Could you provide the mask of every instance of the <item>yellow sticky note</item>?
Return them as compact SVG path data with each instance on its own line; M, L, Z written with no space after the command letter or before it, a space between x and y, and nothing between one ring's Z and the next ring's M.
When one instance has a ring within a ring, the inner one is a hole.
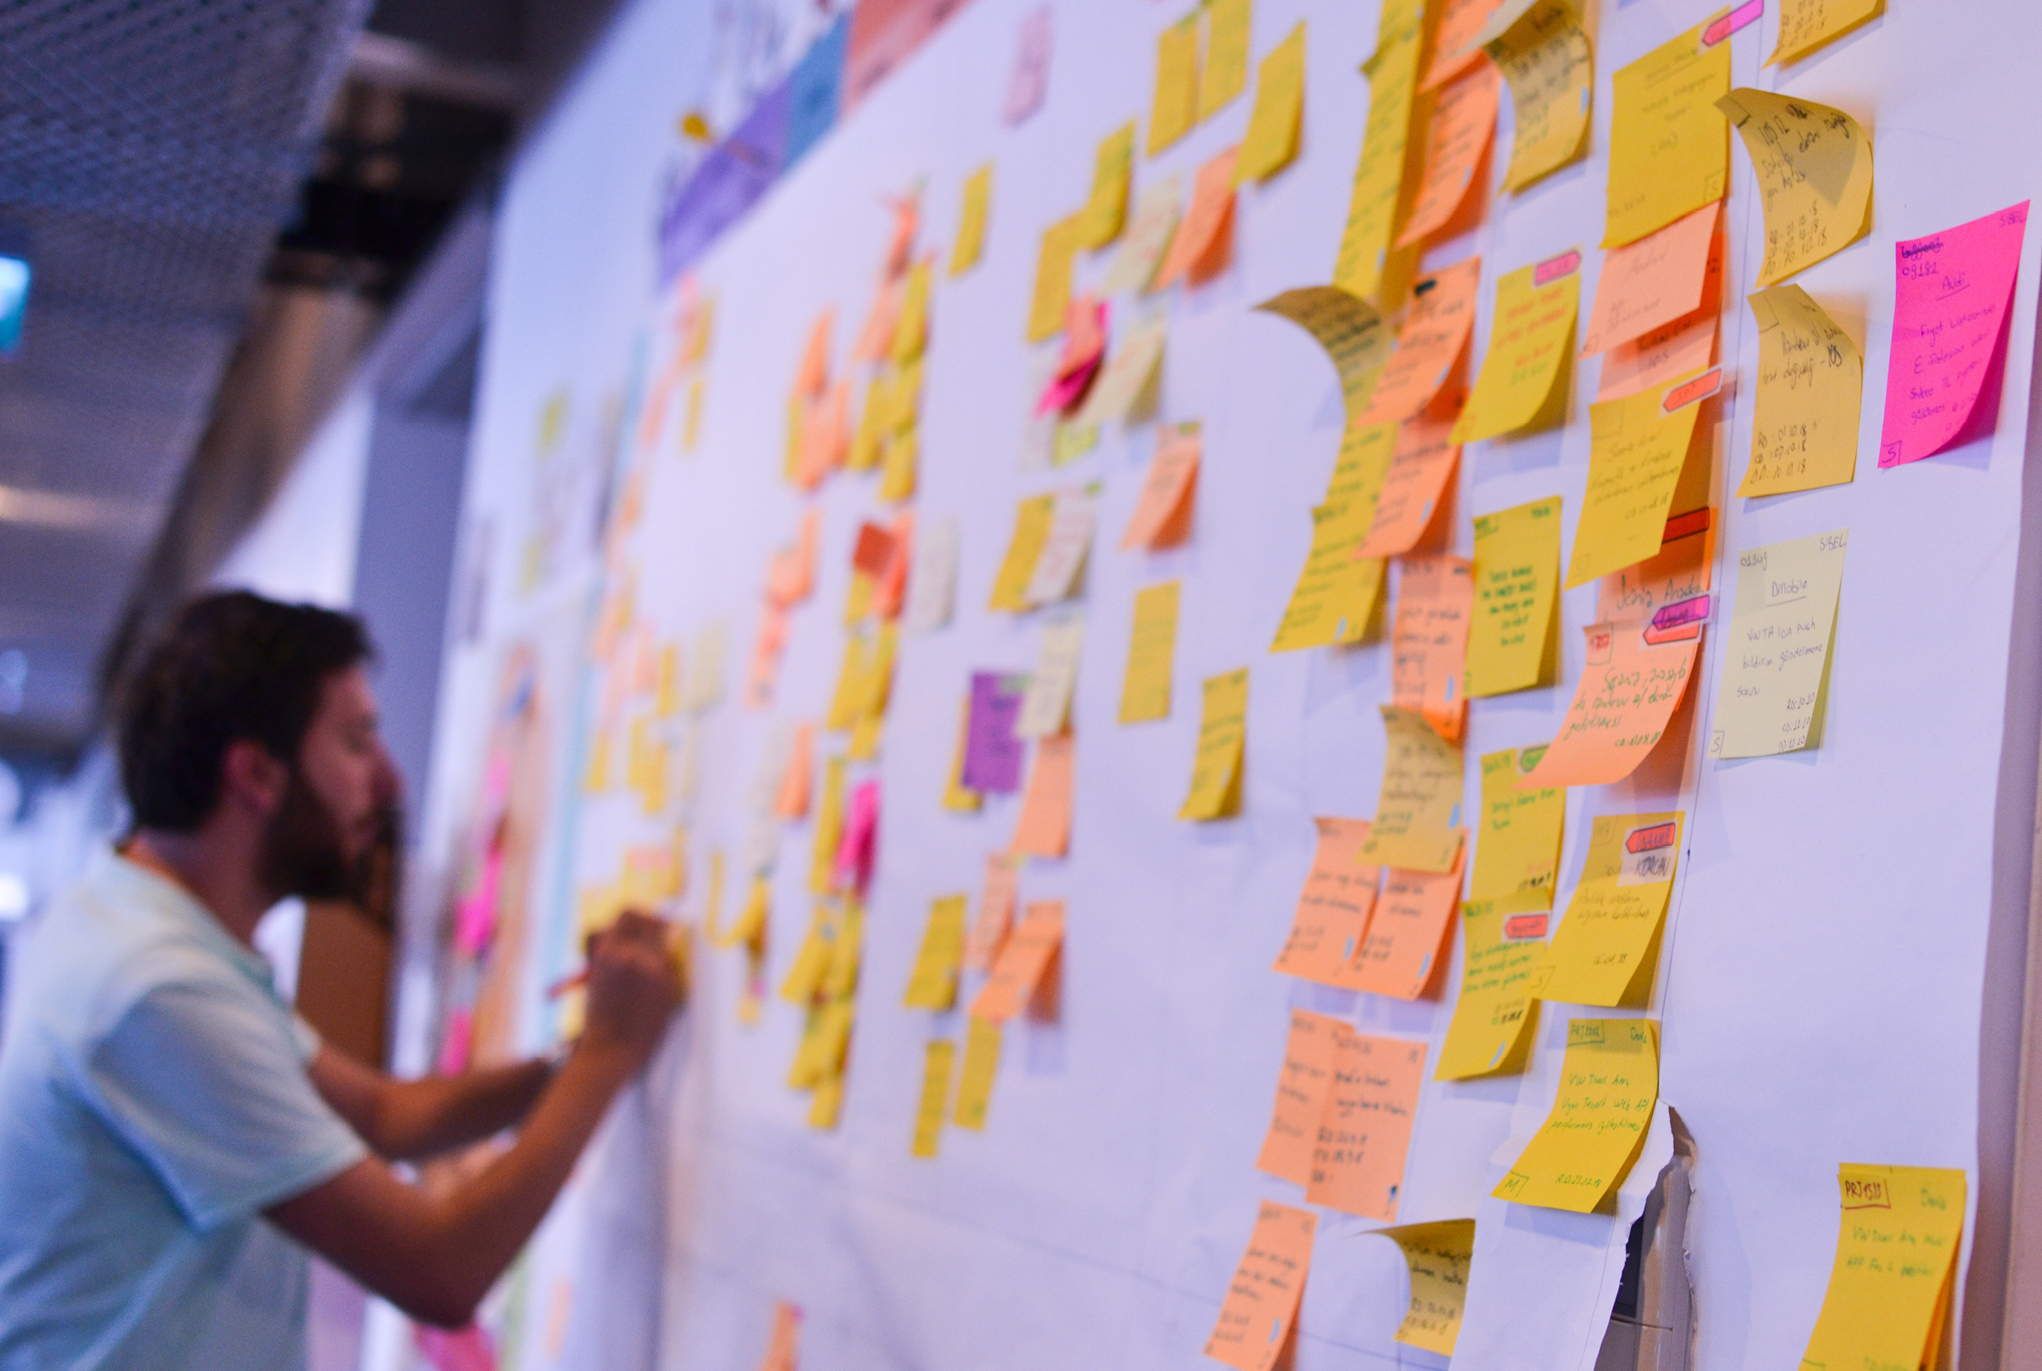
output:
M1545 751L1544 745L1492 752L1481 757L1480 810L1476 822L1476 844L1469 896L1474 900L1506 900L1518 896L1528 897L1524 909L1550 909L1554 898L1565 816L1565 788L1519 788L1519 782L1533 771Z
M1293 288L1255 306L1256 310L1279 315L1305 329L1325 349L1340 378L1347 417L1351 420L1367 409L1377 379L1388 361L1396 334L1371 305L1335 285Z
M1726 194L1729 124L1714 102L1730 92L1731 48L1727 38L1705 47L1701 37L1724 10L1614 73L1605 248L1629 243Z
M870 673L872 656L871 643L864 634L847 634L844 653L825 722L830 731L845 731L855 726L868 691L867 680Z
M1675 493L1694 438L1700 402L1677 403L1693 383L1685 381L1590 406L1591 443L1588 478L1565 583L1568 589L1641 562L1659 552Z
M1041 237L1026 336L1029 343L1045 342L1062 331L1070 298L1074 261L1081 247L1084 229L1084 211L1079 211L1060 220L1045 229Z
M1396 449L1399 425L1348 425L1325 503L1312 511L1313 535L1304 566L1279 626L1271 651L1287 651L1363 640L1377 621L1384 578L1384 560L1356 556L1369 534L1382 488Z
M1389 310L1399 304L1417 262L1417 249L1395 247L1401 196L1406 176L1419 67L1424 44L1422 0L1385 0L1379 18L1377 48L1363 69L1369 81L1370 105L1345 226L1333 275L1333 284L1380 308Z
M1739 554L1735 604L1722 657L1720 690L1709 743L1710 756L1724 758L1765 756L1819 746L1829 663L1848 536L1845 529L1744 550Z
M1470 697L1490 697L1551 683L1557 667L1561 497L1557 495L1475 518L1473 571L1475 602L1468 647L1467 692Z
M1245 733L1249 679L1246 667L1204 681L1202 716L1189 793L1177 816L1181 819L1202 821L1218 819L1236 813L1240 802L1240 779L1245 747Z
M1673 813L1603 816L1595 818L1582 873L1534 978L1541 999L1605 1007L1641 1004L1648 998L1655 973L1660 936L1672 888L1681 838L1683 814Z
M982 797L979 793L963 786L963 770L969 730L970 702L968 696L962 706L956 749L942 801L943 808L955 812L975 812L981 808Z
M1538 1001L1532 993L1532 977L1545 945L1541 937L1527 930L1544 927L1545 913L1523 907L1539 903L1535 894L1523 893L1504 899L1470 901L1463 906L1463 972L1459 991L1435 1073L1435 1079L1454 1080L1524 1072L1537 1020Z
M1715 102L1739 133L1754 167L1765 215L1766 249L1757 284L1773 285L1838 252L1870 232L1874 148L1863 127L1844 111L1808 100L1750 88L1738 88Z
M696 449L699 443L705 406L705 379L699 375L689 379L686 395L684 418L681 435L681 444L684 451L690 452Z
M1120 704L1119 722L1127 724L1168 718L1170 712L1172 679L1181 583L1172 580L1147 587L1136 593L1129 656Z
M813 914L809 927L778 993L781 999L805 1006L816 998L829 965L835 930L826 910L819 907Z
M1511 273L1499 280L1490 342L1477 381L1450 434L1452 443L1477 441L1523 430L1550 427L1565 419L1565 382L1579 308L1580 252L1572 251Z
M927 344L928 312L932 285L933 265L928 259L917 262L909 269L907 283L890 350L891 359L897 366L906 366L916 361L922 356Z
M823 791L815 819L809 885L812 894L826 894L830 890L836 852L840 840L844 816L844 795L847 761L842 757L831 757L825 764Z
M1780 0L1777 41L1773 54L1766 59L1765 65L1795 62L1818 48L1884 12L1884 0Z
M1789 285L1764 289L1748 298L1759 328L1759 354L1750 463L1736 493L1746 497L1772 495L1848 482L1855 477L1863 387L1863 359L1856 344L1801 287Z
M1436 874L1454 870L1463 842L1463 763L1461 750L1446 742L1417 711L1381 706L1387 742L1379 800L1371 834L1359 852L1362 862Z
M1378 1229L1373 1232L1396 1242L1407 1264L1411 1295L1407 1311L1393 1337L1400 1342L1448 1357L1452 1356L1463 1314L1475 1228L1474 1219L1459 1219Z
M963 1064L960 1073L953 1120L958 1126L978 1131L984 1128L1000 1054L1001 1024L971 1015L968 1019Z
M1202 122L1242 93L1246 85L1250 55L1252 9L1250 0L1208 0L1203 9L1209 20L1205 59L1198 83L1198 119Z
M1163 31L1158 40L1157 70L1146 151L1151 158L1181 139L1196 122L1199 75L1199 13L1195 11Z
M1651 1020L1579 1019L1571 1021L1558 1094L1551 1113L1493 1193L1496 1197L1515 1202L1582 1213L1593 1212L1621 1184L1641 1151L1658 1097L1658 1025Z
M725 947L756 944L762 942L768 918L770 901L770 883L764 876L754 877L748 892L746 902L738 917L719 939L718 944Z
M903 1001L904 1007L939 1011L951 1009L955 1001L960 961L964 947L966 897L960 894L941 897L932 902L931 912Z
M1806 1368L1925 1368L1943 1365L1943 1332L1951 1317L1956 1258L1960 1250L1966 1206L1967 1177L1963 1169L1880 1166L1845 1163L1839 1167L1840 1223L1832 1274L1801 1367Z
M835 935L831 943L831 955L818 992L828 1000L847 1000L854 994L862 958L863 910L861 903L854 898L847 898L833 920Z
M839 1075L855 1019L855 1004L848 998L825 1004L810 1014L805 1033L789 1073L788 1084L793 1089L817 1089L830 1078Z
M1499 36L1484 48L1511 89L1515 114L1515 135L1503 182L1505 190L1518 191L1586 154L1594 71L1592 50L1574 0L1537 0Z
M1135 124L1130 122L1101 141L1096 152L1093 182L1088 201L1081 215L1080 242L1085 249L1097 249L1108 245L1119 236L1125 219L1134 155Z
M826 1078L815 1087L806 1123L809 1128L819 1131L830 1131L836 1128L840 1117L844 1086L842 1074L839 1072Z
M910 1155L920 1158L932 1158L938 1155L942 1125L945 1119L950 1077L955 1056L955 1046L950 1040L934 1040L926 1043L923 1081Z
M988 163L978 168L965 182L958 230L948 268L949 276L956 277L975 267L982 258L986 226L989 218L993 165Z
M1259 68L1256 101L1236 168L1237 183L1265 180L1287 165L1296 157L1303 110L1306 24L1300 20L1288 37L1264 58Z
M991 609L1018 613L1028 608L1027 590L1049 536L1057 498L1051 493L1023 500L1017 508L1015 530L998 573L989 603Z
M682 701L681 696L682 677L680 644L670 643L664 646L659 654L655 698L655 713L662 718L671 718L679 713Z

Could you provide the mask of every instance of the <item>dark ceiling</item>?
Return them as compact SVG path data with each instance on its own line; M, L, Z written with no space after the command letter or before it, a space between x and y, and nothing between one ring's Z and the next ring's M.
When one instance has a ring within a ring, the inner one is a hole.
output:
M96 729L102 673L204 576L274 489L375 324L465 199L485 188L515 134L564 78L613 9L612 0L381 0L231 0L14 0L0 9L0 252L18 244L34 271L21 347L0 361L0 686L0 756L71 757Z

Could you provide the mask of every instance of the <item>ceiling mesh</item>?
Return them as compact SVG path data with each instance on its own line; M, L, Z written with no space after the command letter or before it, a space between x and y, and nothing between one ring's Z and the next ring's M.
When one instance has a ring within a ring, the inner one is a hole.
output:
M314 152L322 119L371 0L5 0L0 5L0 247L25 250L35 274L20 352L0 362L0 486L104 499L108 518L61 528L0 524L0 648L25 647L32 663L25 711L12 725L62 733L85 727L91 702L91 669L201 431L269 250Z

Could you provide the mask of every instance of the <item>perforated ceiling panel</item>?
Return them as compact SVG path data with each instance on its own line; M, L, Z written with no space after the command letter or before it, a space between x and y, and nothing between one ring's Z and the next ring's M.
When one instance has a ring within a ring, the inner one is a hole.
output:
M90 721L92 665L121 608L198 436L272 241L285 218L369 0L9 0L0 7L0 248L27 254L35 272L20 351L0 363L0 650L24 650L30 669L21 712L0 719L0 741L75 742Z

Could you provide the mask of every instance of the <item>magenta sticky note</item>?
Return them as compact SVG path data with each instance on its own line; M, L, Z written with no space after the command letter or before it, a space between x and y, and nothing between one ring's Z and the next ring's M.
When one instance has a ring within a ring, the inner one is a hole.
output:
M851 794L845 823L833 864L833 883L839 888L853 890L862 895L869 884L873 859L879 810L879 782L870 779L857 787Z
M1917 461L1991 431L1996 421L2008 326L2029 204L2025 202L1934 235L1896 243L1896 288L1892 342L1879 460L1881 468Z
M965 788L983 793L1011 793L1019 789L1026 747L1014 731L1027 682L1026 674L979 672L972 676L965 753L961 780Z

